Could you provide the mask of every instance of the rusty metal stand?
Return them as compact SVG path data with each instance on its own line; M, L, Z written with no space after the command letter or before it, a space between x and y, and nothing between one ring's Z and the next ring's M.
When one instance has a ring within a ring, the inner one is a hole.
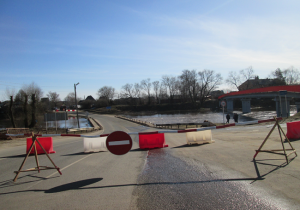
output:
M62 175L62 174L59 167L58 168L50 157L47 152L38 140L36 136L32 132L32 143L29 150L28 151L25 158L22 163L18 171L15 171L16 175L13 181L15 182L16 181L18 177L20 172L38 171L40 174L40 170L55 169L59 172L60 175ZM36 145L36 141L43 150L47 156L49 160L50 160L54 167L40 166L39 165L37 150ZM30 153L33 148L34 146L35 152L35 158L37 166L38 167L27 169L22 171L22 167L23 167L27 159L30 154Z
M286 159L287 164L289 164L289 161L288 156L294 153L295 153L295 157L297 157L297 155L296 151L292 145L284 132L278 122L276 117L274 117L275 121L275 123L274 125L265 139L261 145L257 151L256 149L256 153L253 158L254 160L255 158L259 152L264 152L277 154L282 155L284 155ZM276 127L278 128L279 135L281 140L282 148L283 149L267 150L261 150L264 145ZM285 139L289 144L291 148L292 149L286 149L284 145L284 139L283 139L281 134L283 134L285 138ZM286 151L291 151L288 155ZM284 153L279 153L282 152Z

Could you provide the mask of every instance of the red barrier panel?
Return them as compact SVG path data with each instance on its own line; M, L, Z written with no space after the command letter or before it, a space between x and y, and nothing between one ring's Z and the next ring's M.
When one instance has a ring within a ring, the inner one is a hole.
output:
M299 93L300 91L300 85L289 85L285 86L276 86L266 87L262 88L252 89L241 91L233 92L222 95L217 98L220 99L227 96L241 95L257 93L273 92L277 92L281 90L287 90L289 92L294 92Z
M258 123L271 122L276 120L273 119L268 119L264 120L258 120ZM276 118L278 122L279 121L282 120L282 117L278 117L280 118Z
M48 154L53 153L55 153L55 151L53 151L53 142L52 137L40 137L38 138L37 138L40 143L44 148ZM29 150L31 145L32 145L32 138L27 138L27 147L26 152L27 154ZM44 154L44 152L43 150L37 142L36 143L37 153L40 154ZM30 153L31 154L35 154L35 149L34 146Z
M139 134L139 143L140 149L145 149L158 148L169 147L165 143L164 133L160 133L158 134Z
M286 135L288 139L300 139L300 121L295 121L297 122L288 122L287 125L287 133Z

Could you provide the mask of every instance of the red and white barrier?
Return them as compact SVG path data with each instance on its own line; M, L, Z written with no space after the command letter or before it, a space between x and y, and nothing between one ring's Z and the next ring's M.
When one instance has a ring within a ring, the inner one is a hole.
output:
M56 152L53 149L53 141L52 137L43 137L41 138L37 138L37 139L44 148L46 150L47 154L54 153ZM44 151L37 142L35 142L37 153L38 154L42 154L46 153ZM27 138L27 145L26 154L27 154L32 144L32 138ZM35 154L35 147L33 147L30 153L31 154Z
M286 135L288 139L300 139L300 121L295 121L297 122L291 122L287 123L287 133Z
M71 112L75 112L77 110L72 109L74 110L70 109L66 109L68 110L63 110L61 111ZM52 112L58 112L62 110L60 110L55 110Z
M83 138L84 152L86 153L91 152L108 151L106 145L106 141L107 137L98 137L96 138Z
M144 149L161 148L168 147L168 145L166 145L165 140L164 134L162 133L150 134L152 135L145 133L147 134L139 134L139 145L140 149Z
M201 131L189 133L186 133L186 136L187 144L200 144L209 143L213 143L211 130L204 130L206 131Z

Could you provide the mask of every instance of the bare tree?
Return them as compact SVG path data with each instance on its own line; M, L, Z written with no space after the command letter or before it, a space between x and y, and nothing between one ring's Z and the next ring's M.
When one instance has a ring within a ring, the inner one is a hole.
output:
M54 104L54 107L56 107L58 101L59 102L60 101L59 94L58 93L49 91L47 95L47 97L48 97L51 104Z
M251 67L253 66L249 66L248 68L240 70L239 73L231 71L230 71L227 80L226 78L226 83L227 83L232 86L239 90L239 86L246 81L255 77L253 68ZM245 88L248 89L248 87Z
M147 92L148 98L148 104L150 104L151 92L150 94L151 88L152 83L150 82L150 78L149 78L145 80L142 80L141 83L141 88Z
M188 94L193 104L194 102L195 104L199 91L199 85L197 81L198 77L198 75L196 71L195 70L189 71L191 70L183 70L181 75L179 76L182 86L182 91L184 95L187 94Z
M35 94L35 100L38 102L42 98L43 94L43 92L41 88L33 82L31 84L27 85L23 85L21 89L26 93L26 95L30 96L34 94Z
M174 94L175 96L176 86L176 77L164 75L162 78L162 84L169 89L169 97L170 95L171 102L173 102Z
M75 105L75 93L74 92L70 92L64 99L66 103L67 104L69 105L67 106Z
M248 68L241 70L240 69L240 73L242 76L244 81L246 81L255 77L253 68L251 67L253 66L249 66Z
M287 69L285 69L282 73L282 74L285 79L286 84L289 85L299 84L300 82L300 73L297 69L292 66Z
M24 98L24 102L23 106L24 114L24 124L25 128L28 128L29 127L28 118L28 97L25 93Z
M220 74L216 74L213 70L205 70L198 72L199 76L199 85L200 89L199 93L200 101L200 106L203 106L204 103L207 99L208 95L214 90L221 84L222 78Z
M99 89L97 93L100 99L101 98L102 98L106 100L108 104L110 104L110 100L112 100L114 98L115 94L115 89L112 87L107 86L103 86L103 87Z
M36 116L36 99L35 94L32 94L31 97L31 107L32 111L31 122L29 126L31 128L33 128L36 124L37 123Z
M159 90L159 102L160 104L160 99L167 98L168 98L167 89L167 87L163 84L161 82Z
M134 86L134 90L133 88L134 91L133 92L135 97L138 98L138 102L137 100L136 103L141 103L141 89L142 89L140 84L139 83L135 83Z
M227 83L232 86L234 86L238 91L239 89L240 84L241 86L241 80L240 76L237 72L231 71L230 71L227 80L226 78L226 83Z
M10 99L10 98L12 95L15 99L16 94L16 90L14 88L10 89L11 88L6 87L5 92L4 98L6 98L4 100Z
M272 86L285 85L286 85L286 82L283 71L279 68L275 69L277 70L272 71L270 77L274 79L273 80L271 84Z
M121 95L128 98L133 98L133 93L134 95L133 90L134 92L133 88L133 85L128 83L126 85L122 86L123 92L122 91Z
M23 85L16 95L16 97L15 102L19 104L23 104L24 120L25 127L34 127L36 123L37 106L43 94L43 92L41 88L33 82L31 84L27 85ZM28 126L28 119L30 119L30 112L28 112L28 103L30 103L31 103L31 122ZM30 101L28 102L28 98L30 97Z
M154 81L153 83L152 81L153 88L157 102L158 104L159 100L158 96L159 96L160 82L158 81Z

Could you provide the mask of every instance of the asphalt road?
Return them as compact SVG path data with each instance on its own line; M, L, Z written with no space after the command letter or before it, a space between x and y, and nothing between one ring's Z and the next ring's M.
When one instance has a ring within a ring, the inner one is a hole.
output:
M130 152L122 156L115 156L108 152L88 153L83 153L83 145L82 138L74 137L55 137L53 142L56 153L50 155L57 166L61 168L63 175L61 176L54 170L45 170L40 173L36 172L21 173L17 181L13 183L14 173L21 165L25 152L24 142L19 146L8 146L0 148L0 209L300 209L300 204L299 194L300 164L296 157L289 165L284 165L284 159L267 154L258 156L257 161L253 161L254 150L258 148L270 128L266 126L249 126L213 131L213 138L216 142L212 144L186 146L185 134L166 134L165 138L170 147L164 149L140 150L138 144L138 136L132 135L133 146ZM138 132L154 130L106 115L92 115L104 126L104 131L94 132L89 135L97 135L103 133L110 133L117 130L128 132ZM51 162L43 155L39 155L40 165L51 166ZM30 157L23 168L30 168L35 166L35 157ZM275 134L268 143L273 147L277 145ZM299 142L293 142L294 147L300 148Z

